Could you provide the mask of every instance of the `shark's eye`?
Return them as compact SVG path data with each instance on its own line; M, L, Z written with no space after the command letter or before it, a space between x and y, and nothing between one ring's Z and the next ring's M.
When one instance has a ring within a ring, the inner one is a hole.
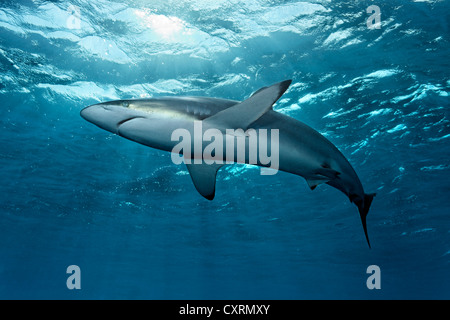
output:
M127 108L129 107L129 103L127 102L122 102L122 107Z

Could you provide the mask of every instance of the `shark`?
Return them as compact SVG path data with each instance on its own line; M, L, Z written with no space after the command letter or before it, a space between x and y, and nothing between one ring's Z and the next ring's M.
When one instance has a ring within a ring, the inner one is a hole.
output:
M359 178L351 164L335 145L317 131L299 120L274 110L273 106L286 91L293 80L285 80L257 90L247 99L240 101L219 98L195 96L169 96L140 99L118 100L103 102L88 106L81 110L80 114L86 120L105 130L146 146L178 154L182 158L195 161L184 161L196 189L206 199L213 200L215 193L217 172L223 166L230 163L245 163L263 167L269 167L268 159L263 160L260 152L255 158L250 156L250 132L256 133L270 130L272 136L275 131L278 139L271 140L265 147L266 153L277 154L276 169L303 177L312 191L320 184L326 184L339 190L347 196L351 203L357 206L367 243L371 247L367 230L367 216L375 193L366 193ZM181 137L174 137L174 132L181 129L194 136L200 131L203 140L206 132L213 130L216 134L207 139L216 142L217 151L204 153L208 145L196 138L184 144L183 148L179 147ZM223 155L226 161L206 161L217 160L215 152ZM244 148L243 156L237 156L239 148Z

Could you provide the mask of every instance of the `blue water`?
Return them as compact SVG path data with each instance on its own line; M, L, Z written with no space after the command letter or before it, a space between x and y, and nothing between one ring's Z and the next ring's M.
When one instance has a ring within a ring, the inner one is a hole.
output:
M153 1L3 1L0 5L0 177L0 299L311 299L450 299L450 150L449 1L420 0L360 1ZM338 190L324 184L311 192L303 178L280 172L274 176L261 176L258 169L241 165L229 166L219 171L215 199L211 203L198 195L184 166L173 165L169 154L143 146L101 130L80 117L81 108L100 101L170 95L200 95L242 100L260 87L291 78L294 83L273 108L315 128L329 139L350 159L367 192L377 192L367 220L372 249L367 246L356 207ZM81 267L81 289L69 290L66 285L68 265ZM366 269L372 264L380 267L381 289L368 290ZM380 9L381 29L368 29L366 8L375 3Z

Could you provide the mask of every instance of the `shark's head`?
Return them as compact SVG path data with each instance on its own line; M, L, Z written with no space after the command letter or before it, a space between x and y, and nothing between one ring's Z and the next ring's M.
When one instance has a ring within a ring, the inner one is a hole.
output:
M141 111L129 108L129 102L126 100L117 100L108 102L96 104L89 106L83 109L80 114L86 120L94 124L103 129L117 134L119 127L128 121L138 118L142 118L145 114Z
M117 100L92 105L83 109L80 114L86 120L105 130L136 142L158 149L169 151L173 148L171 136L175 129L190 127L189 125L193 126L194 114L185 111L189 109L185 105L189 100L172 99L164 98L165 99L159 98L155 99Z

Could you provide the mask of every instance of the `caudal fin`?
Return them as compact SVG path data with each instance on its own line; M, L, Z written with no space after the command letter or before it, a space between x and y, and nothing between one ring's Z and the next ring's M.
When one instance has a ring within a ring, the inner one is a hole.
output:
M357 203L359 211L362 223L366 238L366 239L370 249L371 248L367 230L366 219L366 217L369 211L373 198L376 194L377 193L372 193L374 194L366 194L364 195L364 199L365 200L358 204Z

